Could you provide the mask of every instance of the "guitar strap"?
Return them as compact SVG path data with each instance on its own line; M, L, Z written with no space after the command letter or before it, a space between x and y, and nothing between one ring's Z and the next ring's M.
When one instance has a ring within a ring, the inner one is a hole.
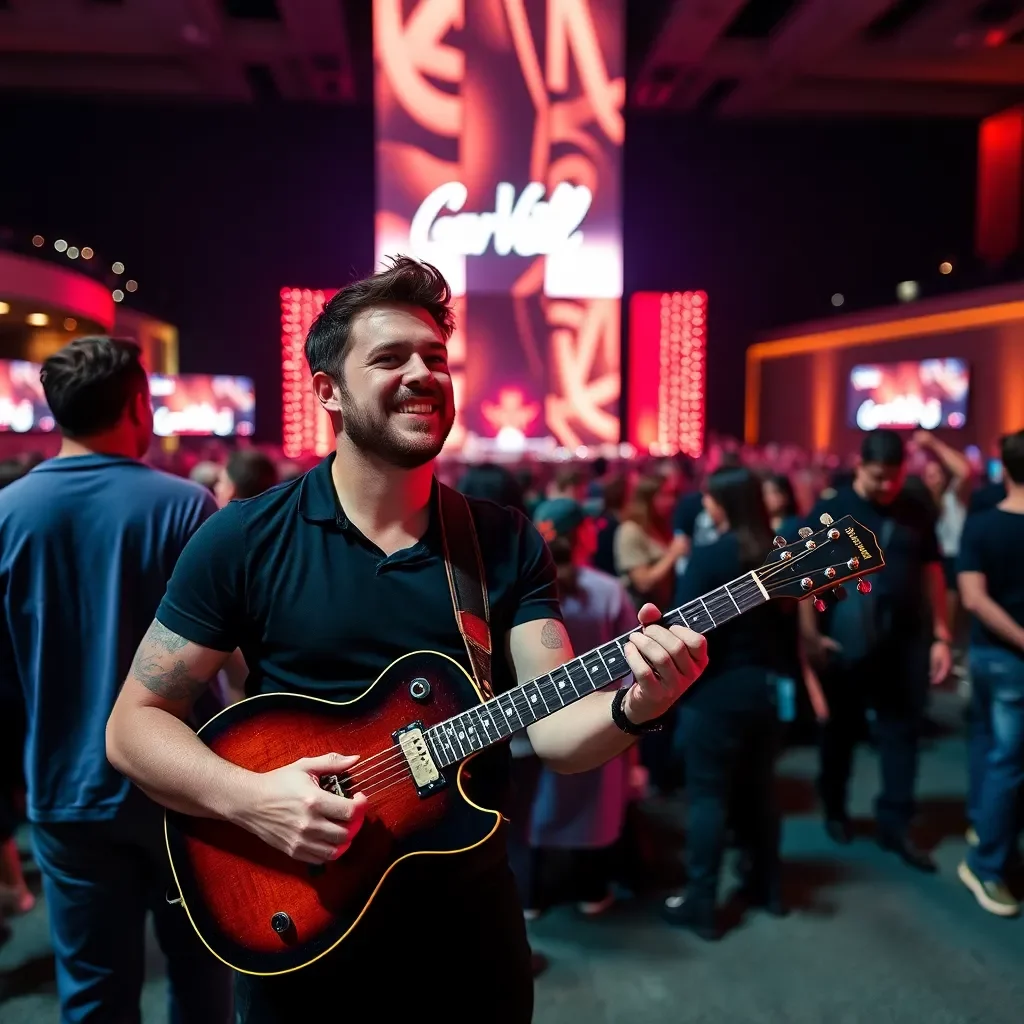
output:
M486 578L476 530L469 503L459 491L438 483L441 533L445 565L457 624L464 641L472 670L473 679L481 702L493 696L491 669L492 653Z

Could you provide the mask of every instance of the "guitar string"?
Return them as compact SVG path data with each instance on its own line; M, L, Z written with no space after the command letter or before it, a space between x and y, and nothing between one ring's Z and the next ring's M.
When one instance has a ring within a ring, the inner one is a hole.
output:
M386 770L396 762L407 762L404 752L397 746L376 754L355 766L360 770L343 773L350 781L354 782L360 787L372 782L382 770ZM723 605L723 610L732 610L733 606L731 599L719 598ZM516 714L523 721L515 701L514 697L510 697ZM455 752L455 747L450 740L445 740L449 747ZM747 580L748 585L754 586L753 581ZM387 760L381 761L380 757L386 757L390 755ZM463 737L458 737L460 747ZM541 690L542 700L545 693ZM528 682L536 682L535 679Z
M359 771L342 773L352 782L361 787L374 783L380 774L397 763L402 762L407 763L404 752L397 747L382 751L372 756L361 763ZM778 563L766 570L763 576L758 577L762 580L769 580L780 572L814 553L815 549L809 549L792 559ZM842 562L826 568L849 567ZM769 589L776 592L782 587L774 586ZM513 702L515 708L514 698L510 698ZM516 709L517 716L521 717Z
M386 769L390 764L400 760L405 760L405 755L397 746L371 756L353 768L358 770L344 773L352 781L361 786L371 782L380 769ZM723 605L723 609L732 610L731 599L719 598ZM520 718L518 709L515 704L514 697L510 697L517 714ZM743 581L749 586L755 586L750 579ZM381 762L381 758L387 758L390 754L390 759Z
M363 787L375 785L381 781L380 776L395 767L408 767L408 762L403 751L397 747L380 752L362 762L360 771L343 773L350 783L354 783L360 791L367 792ZM770 568L761 579L770 581L771 577L814 553L815 549L809 549L795 557ZM770 593L780 590L781 586L765 587ZM849 567L844 563L837 563L826 568Z
M379 772L378 770L387 768L394 762L405 759L404 753L397 746L371 756L359 764L359 770L355 772L347 772L348 779L358 785L365 785L371 782ZM791 559L777 563L763 571L765 575L757 577L762 581L769 580L775 575L814 553L815 549L808 549ZM725 607L729 608L729 603L722 598ZM744 580L749 586L754 582L749 580ZM380 758L389 758L382 762ZM516 709L517 717L520 712ZM778 586L771 589L778 590ZM827 543L833 543L830 539Z
M412 777L411 769L407 762L396 765L392 765L391 772L382 772L384 778L377 778L369 789L363 791L367 799L375 798L399 784ZM836 563L831 568L838 568L846 563ZM794 560L790 560L786 563L791 565ZM774 591L782 588L773 587Z

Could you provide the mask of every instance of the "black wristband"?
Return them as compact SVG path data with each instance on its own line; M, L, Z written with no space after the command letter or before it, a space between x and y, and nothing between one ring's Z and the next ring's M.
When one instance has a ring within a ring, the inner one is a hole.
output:
M630 688L620 688L613 698L611 706L612 720L618 728L629 735L638 736L648 733L661 731L664 727L664 723L661 718L655 719L645 723L637 724L629 720L625 713L623 705Z

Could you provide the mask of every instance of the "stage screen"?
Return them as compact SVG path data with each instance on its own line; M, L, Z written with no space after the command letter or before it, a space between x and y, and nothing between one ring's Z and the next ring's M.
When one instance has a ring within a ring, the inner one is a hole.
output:
M851 370L848 386L848 425L863 430L870 430L882 427L897 429L961 429L966 425L970 383L969 367L964 360L953 358L857 365Z
M170 376L151 374L149 378L154 416L154 433L158 436L252 436L255 425L255 404L253 382L248 377L194 374Z
M0 360L0 430L22 433L33 432L50 432L54 430L55 424L47 404L40 379L41 364L17 360Z
M462 0L374 0L376 156L376 265L399 253L433 262L446 275L458 300L458 332L448 348L460 413L448 448L533 447L547 443L568 448L620 441L620 305L622 290L621 169L624 132L624 0ZM286 408L292 408L292 426L284 428L293 448L320 432L309 423L297 392L286 389Z

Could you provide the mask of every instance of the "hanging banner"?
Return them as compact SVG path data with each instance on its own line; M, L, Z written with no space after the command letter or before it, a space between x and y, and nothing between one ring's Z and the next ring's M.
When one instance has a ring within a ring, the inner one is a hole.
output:
M449 351L462 408L450 444L514 448L547 445L570 447L619 442L620 355L619 310L622 292L621 174L623 136L625 0L374 0L376 147L376 252L378 267L385 257L406 253L441 268L458 296L459 329Z

